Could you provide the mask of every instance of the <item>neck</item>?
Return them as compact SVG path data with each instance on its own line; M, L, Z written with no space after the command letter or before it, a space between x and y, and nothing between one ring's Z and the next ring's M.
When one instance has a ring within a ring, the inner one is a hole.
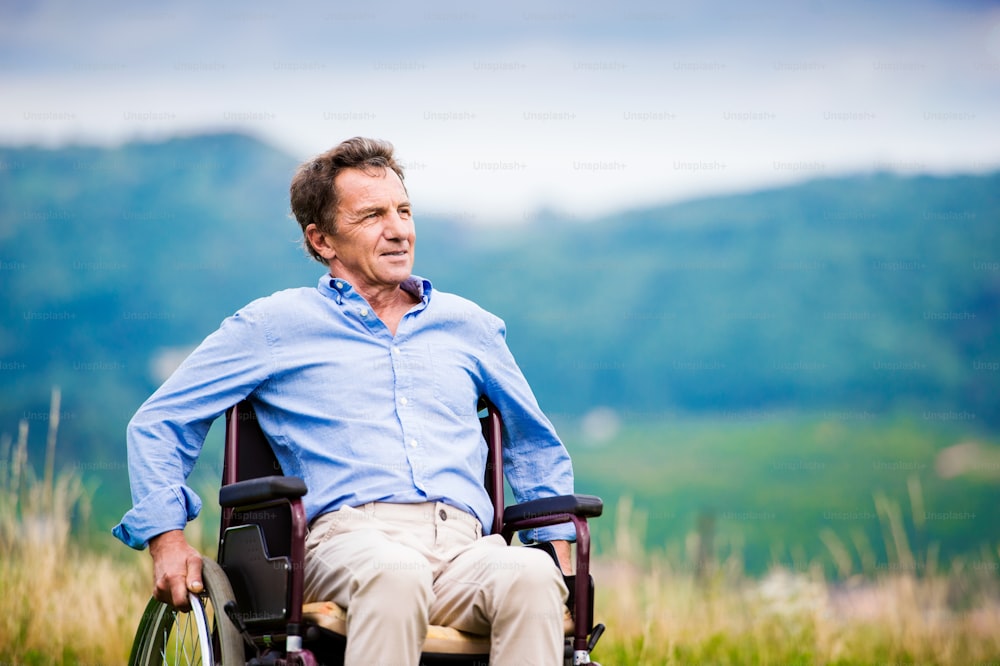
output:
M399 286L379 289L358 289L359 294L363 296L368 302L375 313L381 317L383 313L404 305L408 308L413 302L412 296Z
M419 299L417 296L403 289L400 285L375 288L361 286L354 284L354 288L370 305L374 314L383 322L394 336L402 318Z

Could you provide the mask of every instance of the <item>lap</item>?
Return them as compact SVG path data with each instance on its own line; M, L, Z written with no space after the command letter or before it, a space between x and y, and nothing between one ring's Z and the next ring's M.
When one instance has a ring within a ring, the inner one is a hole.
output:
M509 546L500 536L491 536L482 539L460 553L434 580L435 603L431 616L431 622L478 633L487 633L494 617L507 605L532 607L535 598L551 598L553 589L565 601L566 592L561 573L551 557L539 550L525 547Z
M424 578L429 585L432 576L431 568L418 540L380 529L365 518L364 513L357 509L349 508L322 517L310 532L306 542L305 581L305 601L332 601L344 607L349 606L353 593L360 584L375 578L397 579L387 581L398 586L400 578Z
M344 509L322 517L310 532L307 542L306 581L306 600L331 600L345 607L350 606L352 592L359 580L377 576L392 578L413 577L431 581L428 613L431 622L478 633L488 633L493 618L509 596L528 597L513 603L529 603L534 588L549 587L543 598L565 597L565 588L558 568L547 554L536 549L508 545L499 535L482 537L467 530L461 520L454 520L454 510L448 509L451 520L440 519L435 511L417 513L418 518L427 515L427 520L383 521L363 509ZM513 586L522 588L514 595L508 594Z

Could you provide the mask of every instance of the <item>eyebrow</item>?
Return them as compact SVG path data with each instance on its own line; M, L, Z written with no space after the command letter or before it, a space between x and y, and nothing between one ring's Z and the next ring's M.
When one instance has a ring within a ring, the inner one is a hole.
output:
M388 207L381 204L374 204L357 209L357 210L347 212L351 219L360 221L370 214L374 213L379 214L384 214ZM397 210L403 208L411 209L412 205L409 199L406 199L398 204Z
M380 204L365 207L357 210L355 213L362 216L367 215L374 212L379 213L384 212L388 207ZM401 208L411 208L412 206L410 200L408 200L398 203L397 210Z

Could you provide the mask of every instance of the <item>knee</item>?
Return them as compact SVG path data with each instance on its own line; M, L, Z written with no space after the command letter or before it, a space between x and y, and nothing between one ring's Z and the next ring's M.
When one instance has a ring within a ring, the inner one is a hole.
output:
M509 548L517 552L513 559L508 561L509 573L498 587L491 611L491 618L494 628L518 626L523 628L528 624L534 629L560 635L568 592L559 569L548 555L540 551L526 548Z
M548 555L535 549L518 548L510 550L516 552L517 563L513 568L514 575L510 576L508 596L520 602L532 601L539 604L549 601L558 606L564 604L568 593L560 570Z

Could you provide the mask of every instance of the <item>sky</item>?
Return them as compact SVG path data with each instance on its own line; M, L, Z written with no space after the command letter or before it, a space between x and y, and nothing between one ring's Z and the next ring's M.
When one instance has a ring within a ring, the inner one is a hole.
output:
M23 2L8 0L0 7L0 145L116 144L220 130L246 130L302 161L350 136L365 135L391 140L407 169L407 184L416 209L476 224L518 224L543 209L580 219L695 197L765 188L808 179L878 171L906 173L977 173L1000 169L1000 2L926 0L869 2L812 0L747 3L731 1L515 2L241 2Z

